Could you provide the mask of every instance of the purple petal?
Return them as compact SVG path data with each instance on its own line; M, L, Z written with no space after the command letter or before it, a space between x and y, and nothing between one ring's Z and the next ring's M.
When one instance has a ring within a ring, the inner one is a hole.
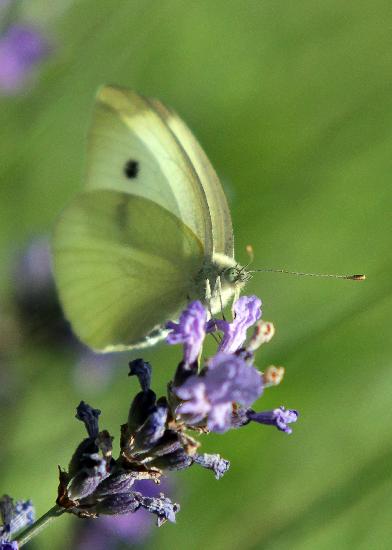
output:
M229 354L220 352L210 359L208 371L205 377L208 390L208 395L209 399L213 404L217 404L227 402L237 402L245 406L250 406L261 394L263 390L261 374L253 367L248 365L239 357Z
M187 424L196 424L203 420L211 409L211 405L207 398L205 384L201 377L191 375L181 387L175 388L175 392L179 398L186 400L177 409L177 413L186 417Z
M207 311L200 301L195 301L190 303L180 316L179 323L169 321L165 327L172 330L168 335L166 341L170 344L184 344L184 362L189 365L196 361L200 353L206 332Z
M209 430L213 432L219 433L223 433L227 431L231 428L231 423L232 403L217 404L212 408L208 416L207 425Z
M259 412L257 413L251 409L247 413L248 418L252 421L264 424L276 426L279 430L289 434L293 433L292 432L292 428L287 425L297 421L299 414L296 410L286 409L283 406L270 411Z
M227 353L234 353L242 346L246 339L247 329L256 323L261 316L261 300L255 296L243 296L236 301L233 306L235 317L231 323L221 320L211 320L208 325L208 331L218 330L223 332L223 337L218 350Z
M198 424L207 418L208 430L222 433L228 430L232 424L232 403L236 402L242 405L249 406L261 395L263 388L261 375L255 368L246 364L244 360L237 356L220 352L210 360L206 372L202 375L192 375L180 386L173 388L174 393L184 402L177 408L177 413L183 416L186 423L190 425Z

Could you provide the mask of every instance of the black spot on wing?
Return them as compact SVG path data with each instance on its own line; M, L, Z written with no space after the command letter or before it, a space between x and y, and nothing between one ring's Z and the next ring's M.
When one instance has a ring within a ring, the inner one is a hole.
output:
M124 172L125 176L129 179L135 179L137 176L139 172L139 163L135 160L131 159L126 162L126 163L124 167Z

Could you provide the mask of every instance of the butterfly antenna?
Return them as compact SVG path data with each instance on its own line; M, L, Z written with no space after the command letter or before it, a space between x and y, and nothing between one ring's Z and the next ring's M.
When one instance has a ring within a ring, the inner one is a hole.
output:
M249 273L264 272L282 273L285 274L299 276L306 276L327 278L344 279L348 280L361 281L366 280L366 275L362 274L347 275L345 274L335 274L313 273L301 272L285 270L286 269L279 269L266 268L262 269L258 269L249 271Z
M247 271L247 268L253 263L254 257L254 253L253 246L249 244L249 245L246 246L246 251L249 257L249 262L244 266L237 270L240 275L243 272Z

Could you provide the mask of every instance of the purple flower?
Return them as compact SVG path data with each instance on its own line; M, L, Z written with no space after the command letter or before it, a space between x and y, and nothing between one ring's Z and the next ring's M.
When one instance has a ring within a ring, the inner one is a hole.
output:
M165 327L172 330L167 337L167 343L172 344L176 344L180 343L184 344L184 362L188 365L193 364L197 359L200 353L206 332L207 311L200 301L195 301L190 303L180 316L179 323L169 321Z
M279 430L289 434L293 433L292 432L292 428L287 425L297 421L299 414L296 410L286 409L282 406L280 407L270 411L256 412L252 410L247 411L247 416L249 420L257 422L263 424L272 425L276 426Z
M47 40L43 37L39 31L32 26L27 24L15 24L7 29L6 33L0 39L0 89L5 93L9 94L21 89L37 64L49 54L49 46Z
M0 545L0 550L18 550L19 547L17 541L10 541L8 542L1 542Z
M16 549L19 547L10 541L11 536L34 522L35 517L35 513L31 500L14 502L13 499L7 495L3 495L0 500L0 514L2 526L0 524L0 549Z
M230 323L223 320L211 320L208 324L208 332L212 332L218 330L223 332L223 338L220 344L218 351L229 353L233 353L238 350L242 346L246 339L247 329L256 323L261 316L261 300L255 296L243 296L234 303L233 308L235 315L234 320Z
M220 352L210 360L208 368L204 374L199 376L195 375L190 376L182 385L174 388L176 395L184 401L177 409L177 413L184 416L186 423L191 425L198 424L207 417L207 426L209 430L222 433L226 431L231 427L232 403L236 402L249 407L262 393L262 379L259 372L253 367L246 364L240 357Z

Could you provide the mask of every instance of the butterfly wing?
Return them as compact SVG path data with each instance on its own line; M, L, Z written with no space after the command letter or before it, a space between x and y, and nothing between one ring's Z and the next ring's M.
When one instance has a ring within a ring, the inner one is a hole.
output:
M226 197L218 177L214 169L201 146L183 120L173 111L159 101L154 99L148 99L151 105L170 129L184 150L191 162L196 172L205 192L208 204L212 227L214 252L226 255L230 258L234 258L234 243L231 216Z
M78 337L92 348L102 351L127 349L137 346L145 336L169 319L177 317L193 288L195 277L203 265L204 255L203 246L199 239L180 219L158 204L144 197L118 191L97 190L78 194L63 212L56 227L53 242L54 271L60 297L65 313Z
M124 89L105 85L98 92L94 109L88 144L87 189L111 189L147 198L171 212L190 228L203 244L207 256L212 256L212 226L206 194L193 164L176 136L148 101L134 92Z

